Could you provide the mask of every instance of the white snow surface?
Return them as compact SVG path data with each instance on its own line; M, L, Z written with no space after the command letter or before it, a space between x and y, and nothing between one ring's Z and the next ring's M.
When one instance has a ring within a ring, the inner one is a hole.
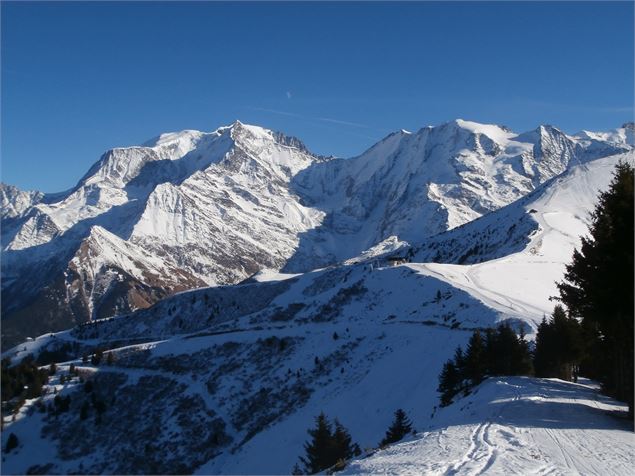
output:
M623 418L624 406L606 397L599 395L597 385L583 380L577 384L553 379L540 379L524 377L488 378L468 396L450 406L437 411L427 427L417 429L417 435L408 437L402 442L377 451L365 458L353 461L341 474L450 475L508 475L512 474L559 475L631 475L635 466L635 436L629 421Z

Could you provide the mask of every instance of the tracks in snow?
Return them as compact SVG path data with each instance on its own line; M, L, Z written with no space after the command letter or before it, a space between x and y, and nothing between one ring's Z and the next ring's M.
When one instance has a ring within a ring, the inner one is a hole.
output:
M448 476L462 474L482 475L494 464L498 451L492 443L490 433L492 425L492 421L488 421L477 426L473 431L470 438L470 446L468 451L458 463L456 463L444 473Z

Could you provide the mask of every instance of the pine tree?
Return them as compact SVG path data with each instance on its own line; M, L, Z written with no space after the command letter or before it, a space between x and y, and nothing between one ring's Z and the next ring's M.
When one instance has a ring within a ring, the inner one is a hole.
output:
M316 424L314 429L307 430L311 437L311 441L304 444L306 454L306 458L299 458L305 467L305 471L309 474L316 473L331 466L332 454L332 441L333 437L331 425L324 413L321 413L315 420Z
M535 376L543 378L553 377L555 357L555 348L554 344L553 329L545 317L543 317L541 323L538 327L535 341L534 360L534 364Z
M471 385L477 385L484 379L486 372L486 365L485 348L483 340L479 331L477 330L472 335L468 343L465 358L465 377L470 380Z
M395 411L393 422L387 431L385 436L380 443L380 446L384 446L401 440L406 435L412 431L412 425L402 408Z
M575 250L572 261L566 268L565 281L558 283L560 299L567 307L571 315L582 318L584 327L592 332L590 351L594 353L593 357L604 364L597 370L605 391L617 398L628 402L630 415L633 416L633 326L634 278L633 274L634 222L634 169L629 163L622 162L616 166L613 179L607 191L600 194L599 201L591 217L590 236L582 237L580 248Z
M345 461L350 459L357 454L359 454L359 449L356 444L353 444L351 436L347 429L335 418L335 430L333 434L332 444L333 450L332 461L334 462L329 467L338 462L339 461Z
M11 433L8 438L7 441L6 445L5 450L7 453L11 451L19 445L19 441L17 437L14 433Z
M572 380L573 368L581 358L582 353L581 329L579 324L575 319L567 317L565 310L562 306L558 305L554 309L551 322L553 344L554 348L552 352L554 359L553 364L555 377L565 380Z
M322 412L316 419L316 427L307 431L312 438L311 442L305 443L306 458L299 458L305 468L305 472L309 474L313 474L330 468L337 464L342 468L345 461L362 453L357 444L352 443L352 439L347 429L336 419L334 425L336 430L332 431L332 426L325 415Z
M448 360L444 365L441 373L439 377L439 385L437 390L441 395L441 406L446 406L450 404L454 396L458 393L459 389L460 378L453 360Z

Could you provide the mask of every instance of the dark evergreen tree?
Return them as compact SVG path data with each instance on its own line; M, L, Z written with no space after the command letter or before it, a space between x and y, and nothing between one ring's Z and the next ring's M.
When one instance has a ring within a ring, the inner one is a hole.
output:
M380 446L384 446L401 440L406 435L412 431L412 425L406 414L402 409L395 410L395 412L393 421L381 443L380 441Z
M299 458L305 468L304 469L306 473L313 474L330 468L337 464L343 467L343 463L354 456L361 454L361 450L357 444L352 443L352 439L349 433L343 425L336 419L334 432L332 426L325 415L322 412L316 419L316 427L307 431L312 438L311 442L305 443L306 458Z
M332 459L333 463L329 467L340 461L345 461L351 459L352 457L361 453L358 446L352 442L351 436L346 428L335 418L335 430L333 434L332 444L333 452Z
M11 433L8 438L6 443L5 450L7 453L11 451L18 446L19 442L18 438L17 437L14 433Z
M565 380L573 380L573 370L581 359L583 350L581 327L576 320L567 316L563 306L557 305L549 322L541 323L538 330L534 359L538 368L535 375L542 377L555 377Z
M534 365L535 375L542 378L546 377L550 377L555 359L553 342L554 342L552 327L544 316L538 328L535 341L534 358Z
M331 466L334 462L332 462L332 441L333 437L331 425L324 413L320 413L315 422L315 428L308 430L311 440L310 442L306 442L304 446L306 454L306 458L299 458L305 467L305 471L309 474L313 474L323 470Z
M533 363L531 354L528 343L525 339L525 333L523 325L521 324L519 334L516 339L517 343L514 349L512 357L514 375L533 375Z
M439 385L437 390L441 395L441 406L446 406L450 404L453 398L459 391L460 378L453 360L448 360L444 365L441 373L439 377Z
M471 385L477 385L482 381L486 374L487 366L484 342L479 331L477 330L472 335L468 343L465 358L465 377L470 380Z
M567 307L571 315L582 318L585 329L591 332L589 350L602 366L596 370L606 392L617 398L629 403L629 415L633 416L633 344L634 264L633 260L634 238L634 169L629 163L621 162L616 168L613 179L607 191L600 194L599 201L593 213L589 236L583 237L580 248L575 250L572 261L567 267L564 281L558 284L560 299Z
M465 354L460 346L458 346L455 351L454 358L454 365L456 369L458 382L457 387L457 393L462 391L467 394L469 383L466 376L466 358Z

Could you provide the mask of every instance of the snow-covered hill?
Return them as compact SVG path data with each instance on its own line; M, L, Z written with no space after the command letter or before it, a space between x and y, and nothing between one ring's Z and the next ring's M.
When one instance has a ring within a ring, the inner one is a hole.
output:
M625 475L633 460L633 443L618 421L601 413L622 407L597 395L588 386L527 379L487 380L475 394L446 409L438 411L437 376L457 345L464 345L473 329L488 327L505 320L524 325L530 336L538 321L553 308L548 299L586 225L597 194L608 186L615 163L633 158L624 154L571 166L564 173L538 187L531 194L477 220L435 236L430 244L409 245L393 237L344 264L292 275L264 270L241 284L211 287L175 294L149 308L23 343L2 355L17 361L27 355L56 355L61 364L54 380L58 394L71 397L70 411L56 416L36 411L36 402L30 400L13 422L7 420L2 444L13 431L24 445L4 458L3 472L159 473L180 471L207 474L287 474L302 454L307 430L319 412L339 418L362 448L376 448L398 407L405 410L422 436L357 461L349 469L354 472L427 472L471 475L482 469L518 471L522 462L540 474L606 471ZM97 400L109 397L99 425L93 409L85 421L78 418L81 407L90 398L77 378L60 385L72 361L84 379L91 379ZM80 358L98 347L112 348L113 363L94 366ZM573 452L603 438L601 457L576 457ZM389 258L395 253L413 260L393 267ZM446 263L428 263L432 253L441 253ZM477 240L484 245L461 259ZM55 396L50 392L43 400L49 403ZM416 463L419 454L431 459ZM504 448L497 452L487 442ZM521 421L521 409L529 419Z
M501 127L458 120L436 127L427 127L415 133L395 132L355 159L323 158L309 152L299 140L238 122L210 133L192 131L164 134L142 146L112 149L106 153L70 191L58 194L25 193L4 184L0 188L2 204L3 343L14 343L25 337L65 328L76 323L142 309L175 292L200 286L237 283L264 268L303 272L350 259L390 238L415 243L465 223L516 200L572 165L627 150L632 133L567 135L548 125L520 135Z

